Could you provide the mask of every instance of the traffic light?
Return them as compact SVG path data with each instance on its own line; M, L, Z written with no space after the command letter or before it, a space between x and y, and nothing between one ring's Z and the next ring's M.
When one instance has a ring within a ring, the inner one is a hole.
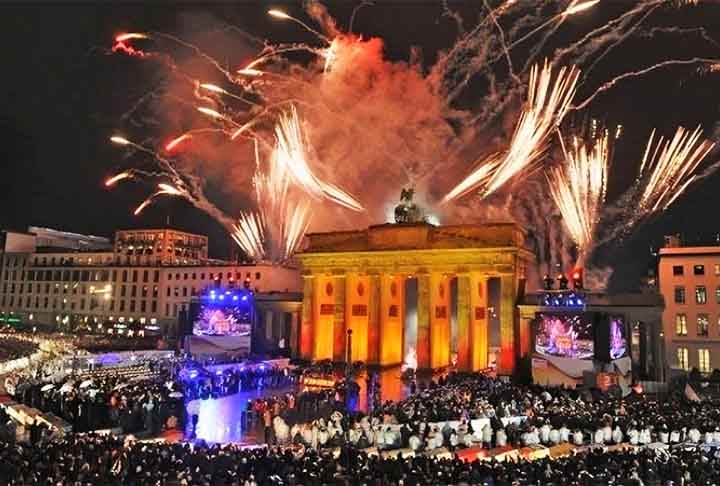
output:
M560 291L561 290L567 290L568 288L568 280L563 273L557 276L557 279Z

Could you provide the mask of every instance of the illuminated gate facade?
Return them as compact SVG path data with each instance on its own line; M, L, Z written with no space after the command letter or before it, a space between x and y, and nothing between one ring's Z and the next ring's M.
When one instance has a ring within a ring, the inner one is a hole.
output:
M451 330L450 289L452 280L456 278L456 322L457 364L460 369L476 370L488 367L488 279L495 277L500 280L500 355L497 365L499 374L509 374L514 369L516 358L521 349L528 349L529 344L521 345L521 340L529 340L529 330L519 328L515 308L516 300L524 285L526 268L534 262L534 254L525 248L525 232L514 224L436 226L421 223L378 225L362 230L310 234L304 251L296 255L302 266L304 283L302 319L300 329L300 356L306 359L345 361L347 356L347 330L351 328L350 359L383 366L397 365L403 361L404 334L406 318L406 279L416 279L417 298L413 318L416 323L418 369L434 369L446 366L451 362Z

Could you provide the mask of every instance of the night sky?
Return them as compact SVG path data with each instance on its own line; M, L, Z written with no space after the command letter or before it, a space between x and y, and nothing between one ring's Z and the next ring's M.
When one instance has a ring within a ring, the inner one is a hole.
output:
M24 229L31 224L84 233L111 235L116 228L162 226L168 218L173 226L210 235L212 254L225 257L232 247L222 227L184 202L173 198L161 200L137 219L131 210L147 195L147 187L130 184L110 193L102 186L105 178L123 165L122 152L106 141L118 126L117 120L147 88L151 78L136 67L137 60L106 54L116 33L154 30L189 36L230 24L274 42L309 41L308 35L292 23L269 19L265 13L270 6L279 6L309 22L298 2L223 2L207 6L153 2L149 8L138 3L118 4L100 3L5 5L0 8L0 40L3 46L3 74L0 78L0 228ZM613 162L610 192L626 186L635 174L636 162L652 126L670 134L679 123L693 128L700 122L709 137L720 120L720 72L703 74L695 66L666 68L644 77L624 82L592 104L590 113L612 124L623 123L624 133ZM408 59L410 46L422 46L426 65L431 66L438 49L451 47L456 34L455 22L441 15L440 1L378 1L358 13L353 31L384 38L390 59ZM667 213L636 231L612 260L632 263L615 278L633 280L650 260L648 247L666 233L682 232L689 235L720 232L716 212L720 204L720 174L705 179L677 202ZM644 67L662 59L701 56L720 58L720 49L696 33L674 34L663 31L651 38L634 36L600 63L578 96L582 98L616 73ZM720 43L720 3L708 2L695 7L664 8L647 18L646 26L704 27L708 34ZM634 2L603 0L600 6L569 20L556 35L558 44L608 20L610 14ZM467 29L480 17L482 1L448 2L463 15ZM346 28L355 1L325 2L341 27ZM720 151L716 151L709 162L720 160ZM227 59L239 64L243 59Z

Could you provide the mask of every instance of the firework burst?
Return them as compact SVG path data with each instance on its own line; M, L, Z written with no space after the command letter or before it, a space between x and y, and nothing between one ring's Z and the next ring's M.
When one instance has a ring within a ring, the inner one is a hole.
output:
M702 130L699 125L695 130L691 132L682 127L678 128L672 139L665 140L662 136L655 140L655 130L651 134L640 166L639 181L642 187L639 203L642 213L650 214L667 209L695 180L698 166L716 144L702 138Z
M561 214L564 226L572 239L578 247L579 259L578 265L582 266L583 257L591 247L597 225L605 202L609 161L608 136L607 132L596 139L591 147L573 137L571 148L564 150L565 164L560 167L553 167L548 176L548 181L551 195Z
M547 141L553 131L561 122L569 107L575 93L580 71L574 67L568 68L560 68L554 78L550 63L546 61L542 67L536 65L531 69L528 90L528 99L517 124L507 153L498 160L492 158L480 166L445 196L444 203L478 188L483 198L495 192L517 174L530 169L537 165L546 150Z
M312 44L253 44L253 60L207 49L162 32L118 34L111 51L153 61L174 80L159 96L142 97L155 103L136 103L122 119L135 122L126 128L129 138L114 136L111 141L138 155L140 166L123 170L106 181L108 188L123 180L150 180L157 189L137 209L138 214L160 196L184 198L222 223L245 253L254 260L286 261L300 245L313 215L316 230L374 224L406 183L416 184L432 205L436 195L429 187L439 178L438 190L452 188L442 200L446 204L476 191L479 197L463 197L463 204L446 205L445 221L468 211L470 222L490 215L518 221L552 243L546 216L550 211L541 194L553 191L547 205L557 202L572 240L585 254L593 248L607 183L607 138L589 137L590 144L576 142L565 153L565 165L549 172L550 189L542 177L531 176L541 165L551 138L571 106L581 76L633 34L643 32L641 23L655 10L695 1L641 0L564 46L547 44L567 18L604 5L597 0L534 1L483 1L489 15L459 37L428 71L418 63L389 62L383 55L383 41L340 32L322 5L312 0L305 3L310 21L276 9L268 13L276 20L293 22L314 35ZM645 214L664 210L695 180L698 164L708 154L708 145L692 133L650 146L638 182L632 192ZM238 216L228 216L204 196L205 174L197 161L218 165L223 189L252 200ZM599 82L600 88L572 109L580 110L617 83L670 65L717 64L717 59L696 58L685 60L671 59ZM472 111L458 108L455 102L474 79L487 86ZM521 181L539 188L531 194L513 194L510 182ZM132 130L143 125L142 144L133 142ZM163 129L151 134L141 122ZM526 50L527 40L537 35L537 42ZM468 160L482 161L468 172ZM193 61L179 65L175 59L190 57ZM500 125L510 119L512 131Z

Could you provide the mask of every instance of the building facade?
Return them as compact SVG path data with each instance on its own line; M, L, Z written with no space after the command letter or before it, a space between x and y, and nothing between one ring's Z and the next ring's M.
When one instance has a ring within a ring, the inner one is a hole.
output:
M514 224L463 225L436 227L425 223L373 225L366 230L308 234L308 247L296 257L301 263L304 282L302 317L300 329L300 355L307 359L343 361L347 359L385 366L400 364L410 348L415 349L418 368L435 369L447 366L455 359L459 368L467 370L483 369L489 365L488 282L493 278L499 283L500 351L497 367L500 374L511 374L521 349L528 349L529 331L521 328L516 316L515 300L524 287L527 268L533 264L535 257L525 246L525 233Z
M181 312L187 309L190 299L207 287L242 285L259 292L277 291L296 292L302 288L298 270L265 264L241 264L209 259L207 255L208 237L167 229L117 231L114 242L105 241L106 250L98 250L103 242L92 236L84 243L80 234L63 239L63 232L52 230L52 246L44 246L48 239L30 231L26 233L7 231L3 233L0 263L0 322L19 322L58 327L62 329L109 333L145 332L150 331L173 335Z
M668 365L672 368L686 371L696 367L701 373L710 373L713 369L720 368L720 246L683 246L677 236L666 237L665 246L659 250L659 268L658 272L659 288L665 302L665 309L663 313L663 329Z

